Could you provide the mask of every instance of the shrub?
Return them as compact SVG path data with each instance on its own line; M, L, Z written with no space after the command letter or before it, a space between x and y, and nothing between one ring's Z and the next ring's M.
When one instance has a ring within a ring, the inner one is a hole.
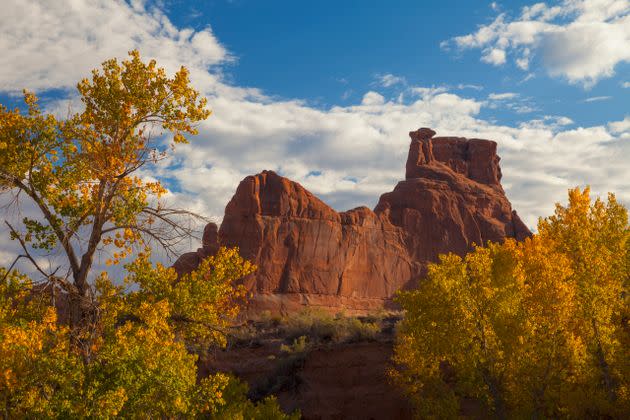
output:
M379 322L372 322L354 317L334 316L322 311L306 310L291 317L282 320L279 327L285 339L289 342L301 336L309 337L311 343L342 343L375 340L381 330L381 326Z

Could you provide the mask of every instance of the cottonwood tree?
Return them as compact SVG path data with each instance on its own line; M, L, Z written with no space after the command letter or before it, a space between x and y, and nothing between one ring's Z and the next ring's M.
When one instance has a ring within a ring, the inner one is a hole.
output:
M607 202L598 199L591 203L590 192L588 188L583 191L576 189L569 191L569 206L556 205L555 215L540 221L538 226L540 238L552 252L561 253L567 257L571 271L570 282L575 291L573 303L576 309L577 333L586 350L588 369L585 373L585 387L583 397L576 400L585 410L597 402L596 408L605 412L622 405L630 412L630 382L630 297L630 229L627 209L616 200L614 194L609 194Z
M128 60L119 63L115 58L104 62L101 69L93 70L91 79L84 79L77 86L85 110L61 120L42 112L35 95L25 91L26 113L0 106L0 189L16 206L27 200L36 207L38 217L24 217L20 226L6 222L12 238L20 244L22 251L16 260L25 259L32 264L45 283L60 289L76 302L74 322L86 317L92 305L91 270L98 250L108 250L111 254L107 264L117 264L132 252L133 246L140 249L149 242L157 243L168 253L174 252L174 246L191 233L190 226L181 216L195 216L186 210L167 207L161 199L166 189L157 181L146 181L137 174L143 167L163 159L174 144L187 142L186 135L198 133L195 124L209 116L205 100L189 84L188 72L184 66L170 79L162 68L158 68L154 60L144 64L137 51L132 51ZM48 252L61 249L65 263L51 269L40 264L41 251ZM171 145L164 143L163 134L171 134Z
M398 298L405 312L395 347L395 361L399 365L391 374L416 404L421 415L455 417L462 413L462 402L467 400L468 415L477 410L500 418L523 417L581 417L620 416L630 408L629 377L628 281L630 273L630 230L626 211L611 194L607 203L598 200L591 202L588 189L569 191L569 206L557 206L555 215L539 222L537 235L520 243L513 240L478 248L463 258L452 254L441 256L439 263L430 266L428 277L417 290L401 293Z
M26 92L27 113L0 107L0 190L18 206L28 199L38 211L38 217L24 217L21 226L7 222L11 237L21 245L21 253L7 269L0 267L0 418L288 418L272 397L256 404L246 399L246 387L228 375L219 372L200 379L197 372L198 353L226 344L226 330L233 322L246 291L235 282L255 269L233 249L221 248L194 271L179 278L174 269L150 262L150 243L155 242L168 252L191 231L180 217L193 215L185 210L168 208L160 200L165 190L159 182L142 180L139 170L164 158L174 144L187 142L185 135L196 133L195 123L209 116L205 99L189 86L188 71L182 67L171 79L154 61L144 64L135 50L126 61L109 60L77 85L85 110L60 121L39 109L35 95ZM92 266L98 251L111 251L110 263L117 264L130 255L134 257L125 267L127 276L113 280L107 272L92 274ZM65 263L51 269L39 263L41 254L60 250ZM14 269L22 258L32 263L39 277L33 280ZM43 289L53 287L64 300L52 305ZM162 143L165 132L173 136L170 145Z

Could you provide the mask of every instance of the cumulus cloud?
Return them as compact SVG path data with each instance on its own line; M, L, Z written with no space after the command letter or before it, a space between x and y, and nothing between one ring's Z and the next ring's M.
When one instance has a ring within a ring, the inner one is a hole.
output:
M552 116L546 115L548 116L544 116L543 120L545 124L545 125L553 127L558 128L569 125L574 124L573 120L567 117L563 116Z
M361 104L364 105L368 106L373 105L380 105L384 104L385 100L385 99L382 95L378 93L373 91L368 91L363 97Z
M532 58L536 57L551 76L564 78L571 83L580 83L587 87L593 86L600 79L613 76L616 64L630 61L630 3L626 0L565 0L553 6L541 3L523 7L519 15L513 18L502 12L489 24L481 25L476 32L456 37L441 44L447 48L452 45L460 49L481 49L481 61L497 66L506 64L508 56L512 58L517 67L525 71L529 69Z
M506 51L498 48L491 48L486 50L485 50L481 60L487 63L492 64L496 66L504 64L506 61Z
M230 57L226 50L218 41L209 27L200 31L176 28L159 8L146 6L144 1L136 0L129 3L123 0L65 1L9 0L3 2L0 18L0 90L14 92L27 88L38 91L54 88L73 88L80 79L86 76L95 65L108 58L125 56L127 51L138 47L145 56L159 57L161 65L172 72L184 63L191 68L202 71L196 74L199 83L212 84L216 76L206 71L209 67L229 61Z
M0 15L0 37L2 68L0 90L9 91L23 87L41 89L69 87L104 60L113 56L123 57L128 49L138 47L145 58L152 57L172 70L184 63L190 68L194 84L208 98L214 114L199 126L199 135L188 144L177 148L172 156L144 175L165 180L171 190L169 200L220 221L227 202L243 177L267 169L275 170L301 183L340 211L360 205L374 206L381 193L389 191L403 178L410 130L425 126L434 128L439 135L487 138L498 141L507 195L529 226L534 226L538 216L552 214L554 202L565 198L567 188L590 183L597 194L615 190L623 201L630 204L630 169L627 164L630 148L627 119L595 127L578 127L567 117L553 116L525 122L515 127L496 124L479 117L481 110L493 101L475 99L450 92L447 87L409 87L409 101L394 100L377 91L366 92L358 104L321 109L308 106L304 101L273 98L256 89L233 86L223 80L219 66L229 60L229 54L208 28L198 31L175 27L161 11L150 8L141 2L69 0L56 2L11 0L3 6L13 14ZM26 7L36 24L16 26L12 23L21 7ZM5 259L7 235L0 236L0 259ZM10 35L24 43L28 53L22 58L22 45L5 41ZM59 46L81 46L80 58ZM508 92L494 94L496 99L521 100ZM547 8L528 12L532 16L552 15Z
M630 116L626 116L623 120L619 121L611 122L607 125L610 131L615 134L621 135L625 137L630 137Z

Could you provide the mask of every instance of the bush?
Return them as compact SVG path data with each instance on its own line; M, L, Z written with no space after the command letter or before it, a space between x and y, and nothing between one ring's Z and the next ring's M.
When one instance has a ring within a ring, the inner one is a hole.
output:
M306 336L301 336L296 338L291 345L282 344L280 349L282 353L283 352L290 354L299 354L304 353L308 350L309 344Z
M303 368L306 356L311 347L306 336L301 336L293 340L291 345L282 344L280 350L285 356L278 360L273 373L264 381L253 388L249 395L252 400L256 401L264 399L271 395L276 394L282 391L289 391L296 390L301 382L300 372Z
M304 336L309 337L311 343L343 343L375 340L381 330L380 322L363 320L355 317L346 317L341 315L333 316L327 313L320 311L307 310L281 321L279 327L285 339L289 342L299 337Z

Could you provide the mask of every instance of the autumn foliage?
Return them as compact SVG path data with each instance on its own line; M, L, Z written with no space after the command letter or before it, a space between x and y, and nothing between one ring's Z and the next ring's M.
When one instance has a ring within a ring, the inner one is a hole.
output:
M252 271L253 267L239 256L237 250L221 248L217 255L207 259L197 271L178 279L173 269L151 264L144 255L127 266L128 274L123 283L117 286L103 273L97 281L95 289L98 298L99 320L89 331L90 336L77 340L70 327L58 322L56 309L51 306L47 295L34 293L29 279L15 272L0 271L3 280L0 284L0 413L6 418L237 418L285 418L272 397L256 405L246 398L246 388L231 376L219 373L198 379L196 362L198 357L192 349L200 350L225 345L225 331L232 321L244 292L232 282Z
M439 263L430 266L428 276L416 290L400 293L398 300L406 312L396 342L394 359L398 366L391 374L413 400L420 416L436 417L481 416L491 414L499 418L550 417L554 418L619 417L630 412L630 340L628 284L630 280L630 232L627 210L610 195L606 203L598 199L591 203L588 188L570 190L568 207L557 205L555 215L539 221L537 234L521 243L511 240L478 248L463 258L452 254L442 256Z
M26 112L0 107L0 192L11 206L21 209L25 199L36 209L36 216L24 217L18 224L6 222L11 237L22 249L8 268L0 268L0 418L286 418L272 397L256 403L246 399L247 388L229 375L218 373L200 379L197 369L198 354L226 345L226 329L233 324L246 293L236 282L255 268L239 256L238 249L221 249L191 273L179 278L173 269L151 262L150 251L154 244L167 252L192 233L185 220L195 216L186 210L171 208L162 199L166 189L157 181L142 176L138 171L166 157L172 146L197 133L196 123L209 116L205 100L189 85L188 72L184 66L171 78L153 60L145 64L135 50L126 61L109 60L77 85L84 109L61 120L41 111L34 93L24 92ZM126 262L124 280L92 269L96 255L109 255L108 265ZM19 262L27 262L33 274L30 278L15 270ZM49 257L55 263L43 266L42 259Z
M92 265L97 252L107 251L109 264L118 264L135 250L143 250L144 246L155 244L169 252L189 231L177 216L190 214L185 209L169 208L161 198L166 191L160 182L139 175L140 170L163 159L175 144L188 142L185 136L197 134L196 123L208 117L207 101L190 85L187 68L183 67L172 77L168 77L164 69L157 67L154 60L144 64L137 51L131 51L129 59L121 63L114 59L104 62L101 69L94 69L91 79L84 79L77 86L84 109L60 120L41 111L35 94L24 91L25 110L0 108L0 192L8 196L10 202L19 207L25 199L38 210L37 217L25 217L17 226L7 223L12 238L20 243L23 253L20 257L30 260L44 280L66 293L79 295L82 299L90 299L91 289L89 284ZM47 269L36 262L39 254L58 250L62 253L65 262L57 268ZM76 316L86 318L86 307Z

